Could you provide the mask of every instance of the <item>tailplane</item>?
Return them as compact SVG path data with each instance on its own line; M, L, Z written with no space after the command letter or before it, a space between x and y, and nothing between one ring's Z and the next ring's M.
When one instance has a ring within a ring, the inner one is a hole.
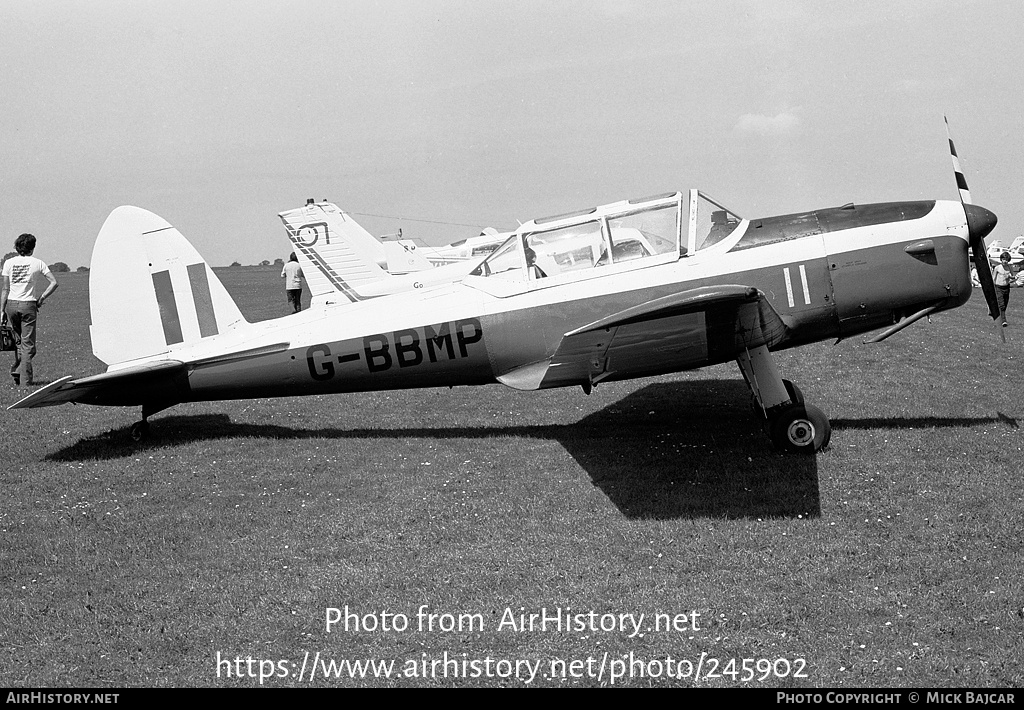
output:
M161 217L138 207L122 206L112 212L101 229L93 250L90 272L91 339L95 356L109 366L164 354L170 354L247 323L233 300L209 266L181 233Z

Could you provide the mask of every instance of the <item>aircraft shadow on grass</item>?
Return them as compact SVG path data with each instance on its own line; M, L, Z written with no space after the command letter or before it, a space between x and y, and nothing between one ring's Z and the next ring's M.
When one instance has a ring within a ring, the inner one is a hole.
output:
M511 437L510 446L515 446L515 437L557 440L624 515L630 518L675 519L679 518L816 517L820 515L817 457L778 454L766 446L767 437L751 408L749 390L741 380L701 380L651 384L574 423L537 425L370 428L306 428L232 422L227 414L169 416L153 420L154 434L148 447L164 447L204 440L243 437L275 439L468 439ZM47 457L51 460L114 459L138 454L125 428L84 439ZM1010 419L1004 416L972 418L882 418L833 420L834 429L966 427Z

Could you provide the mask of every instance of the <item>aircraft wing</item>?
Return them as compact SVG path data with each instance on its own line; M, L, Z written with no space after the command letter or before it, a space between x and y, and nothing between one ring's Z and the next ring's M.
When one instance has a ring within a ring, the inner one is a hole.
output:
M515 369L499 377L499 381L513 388L529 390L574 384L591 385L604 380L660 374L731 360L746 349L766 345L770 347L784 340L788 332L787 325L758 289L741 285L724 285L691 289L662 297L610 315L565 334L553 355L546 360Z
M170 392L174 390L176 378L186 375L186 366L184 362L173 360L165 360L77 379L68 376L59 379L34 392L7 408L20 409L54 406L70 402L77 403L116 405L132 405L137 403L141 394L159 395L162 391Z

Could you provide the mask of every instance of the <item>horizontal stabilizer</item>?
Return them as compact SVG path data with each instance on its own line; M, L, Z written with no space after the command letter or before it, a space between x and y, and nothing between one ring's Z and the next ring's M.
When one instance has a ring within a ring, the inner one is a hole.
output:
M65 396L73 387L69 384L74 379L70 376L65 376L47 385L8 407L8 410L54 406L74 401L73 397Z
M179 379L185 375L185 363L178 361L164 360L77 379L68 376L58 379L8 407L8 409L22 409L54 406L70 402L96 404L128 406L141 404L145 401L178 399L183 385L187 390L187 384Z

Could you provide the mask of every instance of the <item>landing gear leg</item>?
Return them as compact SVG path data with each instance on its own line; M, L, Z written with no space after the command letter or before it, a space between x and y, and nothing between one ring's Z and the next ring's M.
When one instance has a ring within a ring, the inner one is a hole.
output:
M782 378L771 354L765 345L745 352L736 360L753 395L756 410L766 422L769 435L774 445L781 450L791 453L814 454L828 444L831 434L831 427L827 417L820 409L805 403L802 394L797 386Z
M782 380L791 402L798 404L803 404L805 400L802 391L793 383L787 379ZM752 395L751 400L751 408L755 415L763 420L767 420L767 413L758 400L756 396Z

